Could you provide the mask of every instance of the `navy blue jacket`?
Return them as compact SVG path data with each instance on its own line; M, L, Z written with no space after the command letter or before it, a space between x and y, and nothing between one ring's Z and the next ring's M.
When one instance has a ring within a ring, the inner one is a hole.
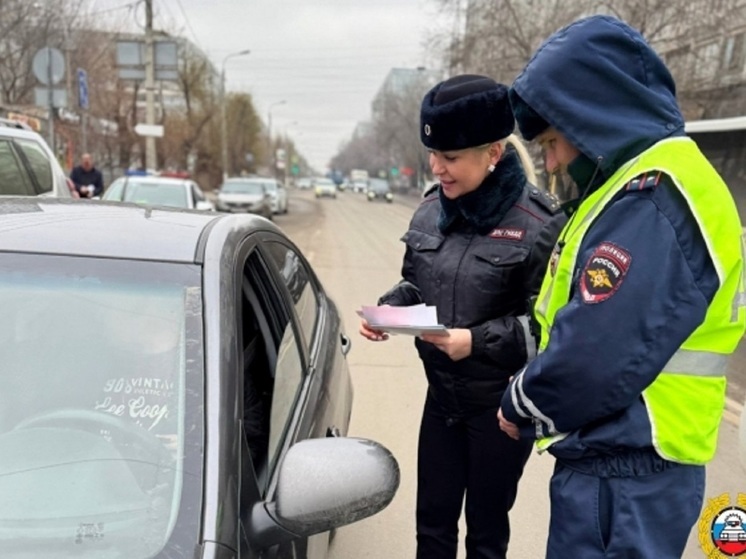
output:
M517 376L501 401L504 416L520 427L523 438L549 435L549 426L569 436L550 447L554 455L567 460L597 456L619 455L634 449L652 450L651 428L641 394L653 382L671 356L702 321L720 283L700 232L686 202L666 175L622 189L591 226L580 246L569 303L557 313L548 347ZM569 140L588 160L596 161L601 176L608 177L632 158L666 137L683 134L683 119L676 102L673 81L667 69L638 33L613 18L596 16L577 22L553 37L538 51L512 86L522 99ZM612 243L631 255L629 266L615 292L600 302L586 303L579 288L580 277L593 252L603 243ZM530 411L531 420L518 415L515 407ZM522 391L510 396L519 378Z
M80 187L93 185L95 189L91 196L100 196L103 192L104 189L102 173L93 166L89 171L84 170L81 166L75 166L72 171L70 177L79 192L80 192Z

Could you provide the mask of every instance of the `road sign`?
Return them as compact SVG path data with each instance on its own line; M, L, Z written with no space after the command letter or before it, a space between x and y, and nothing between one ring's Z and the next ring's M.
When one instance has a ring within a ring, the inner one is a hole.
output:
M32 62L32 70L36 78L44 85L49 85L59 83L64 76L65 71L64 56L60 50L53 48L46 47L37 51Z
M34 87L34 105L41 107L49 107L49 87ZM52 88L52 106L56 108L67 107L67 93L65 89L61 88Z
M141 123L136 125L134 129L135 133L141 136L163 137L164 133L164 127L161 125L150 125Z
M141 81L145 80L145 44L140 41L117 41L116 60L120 79ZM179 75L178 68L178 44L173 41L159 40L154 43L154 77L156 81L171 81L178 80Z
M89 100L87 78L87 72L81 68L77 69L78 89L78 95L79 107L85 110L89 109Z

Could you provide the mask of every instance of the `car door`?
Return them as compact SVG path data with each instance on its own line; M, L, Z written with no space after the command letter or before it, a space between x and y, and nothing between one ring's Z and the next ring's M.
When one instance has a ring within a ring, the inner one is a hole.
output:
M352 388L346 358L351 343L342 331L341 322L336 307L327 296L309 264L297 248L285 236L263 231L260 235L260 248L287 294L286 300L291 304L292 314L300 329L299 341L303 344L308 366L308 395L291 443L306 439L347 435L352 403ZM329 541L328 532L308 538L304 555L297 555L311 559L326 558Z
M243 449L240 467L241 536L238 545L239 557L277 559L306 557L307 541L298 540L265 550L252 550L245 535L250 531L245 524L251 518L246 514L258 500L271 499L276 481L275 472L284 454L295 441L307 437L317 407L310 395L320 392L315 385L317 379L310 366L303 331L288 292L267 256L259 247L258 239L255 235L242 252L240 273L241 297L237 319L239 351L242 372L237 379L237 388L239 395L237 421L242 426L238 431Z

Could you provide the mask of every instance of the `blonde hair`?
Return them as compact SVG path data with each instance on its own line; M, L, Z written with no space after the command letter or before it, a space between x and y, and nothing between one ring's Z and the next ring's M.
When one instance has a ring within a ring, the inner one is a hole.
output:
M518 155L524 170L527 180L532 184L536 185L537 178L532 159L527 149L521 140L514 134L510 134L508 137L500 141L506 148L508 143L513 147Z
M531 184L536 185L536 174L532 159L527 149L519 137L512 133L508 136L500 140L474 147L474 149L483 150L487 150L492 145L496 143L500 145L504 152L509 145L514 148L519 158L527 179Z

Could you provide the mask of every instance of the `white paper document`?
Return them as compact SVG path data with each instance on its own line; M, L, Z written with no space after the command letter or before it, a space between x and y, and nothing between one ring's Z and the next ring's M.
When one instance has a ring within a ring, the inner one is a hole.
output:
M436 307L420 304L411 306L391 306L387 305L375 306L364 306L356 313L366 320L371 328L395 334L420 335L424 333L445 335L449 335L445 325L438 324Z

